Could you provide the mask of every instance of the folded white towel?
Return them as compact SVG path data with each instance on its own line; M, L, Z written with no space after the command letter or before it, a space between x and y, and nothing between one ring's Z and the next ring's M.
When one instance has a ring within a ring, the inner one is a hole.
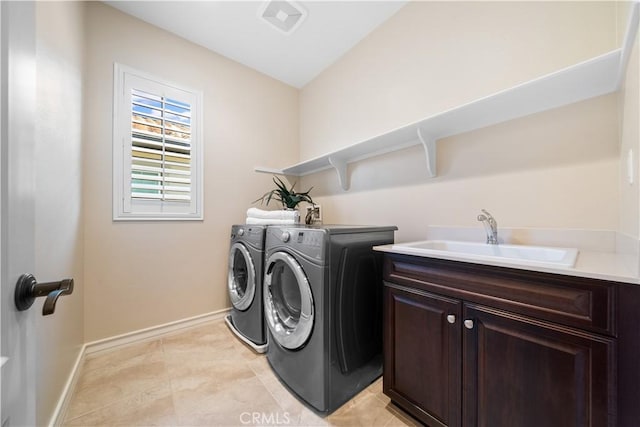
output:
M293 219L273 219L259 218L247 217L245 222L246 224L263 225L291 225L296 224L296 220L292 218Z
M283 220L294 219L299 215L298 211L292 210L285 210L267 211L252 207L247 210L247 218L272 219L279 219Z

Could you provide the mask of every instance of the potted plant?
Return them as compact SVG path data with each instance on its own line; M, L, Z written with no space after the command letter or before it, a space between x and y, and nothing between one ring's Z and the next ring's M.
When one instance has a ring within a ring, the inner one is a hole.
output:
M295 182L289 189L280 178L274 176L273 178L276 188L266 193L261 197L255 200L254 203L259 201L264 204L268 205L271 200L275 200L281 203L284 209L296 209L297 205L303 201L309 203L313 204L314 202L309 194L313 187L305 192L298 193L294 190Z

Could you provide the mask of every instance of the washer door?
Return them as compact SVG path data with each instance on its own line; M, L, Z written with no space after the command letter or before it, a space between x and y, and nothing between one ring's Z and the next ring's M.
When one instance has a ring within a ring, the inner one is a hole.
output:
M243 311L247 309L253 301L255 295L256 285L255 268L251 257L246 247L240 243L236 243L231 246L229 255L228 278L228 289L231 302L236 309Z
M288 349L294 350L305 344L311 334L314 321L314 306L312 292L307 278L300 264L291 256L284 252L275 252L268 258L264 284L264 308L267 324L274 338L279 344Z

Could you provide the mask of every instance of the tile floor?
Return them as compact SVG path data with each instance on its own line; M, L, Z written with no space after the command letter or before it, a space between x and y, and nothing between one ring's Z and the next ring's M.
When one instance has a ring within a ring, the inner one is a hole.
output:
M382 392L382 379L378 380L332 414L323 418L311 411L290 394L271 371L264 355L256 354L234 337L224 322L220 320L147 342L88 356L83 366L63 424L67 426L104 426L108 425L145 426L155 425L178 426L246 426L259 425L314 426L414 426L418 424L394 405Z

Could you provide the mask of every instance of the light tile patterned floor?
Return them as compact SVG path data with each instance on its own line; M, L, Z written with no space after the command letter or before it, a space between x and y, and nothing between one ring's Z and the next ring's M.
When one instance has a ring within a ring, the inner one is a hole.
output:
M390 402L382 392L382 379L378 380L329 416L322 418L299 402L279 381L270 368L264 355L256 354L234 337L221 320L152 341L133 345L113 351L90 355L85 361L64 421L65 426L147 426L154 425L177 426L242 426L265 425L294 426L414 426L418 424Z

